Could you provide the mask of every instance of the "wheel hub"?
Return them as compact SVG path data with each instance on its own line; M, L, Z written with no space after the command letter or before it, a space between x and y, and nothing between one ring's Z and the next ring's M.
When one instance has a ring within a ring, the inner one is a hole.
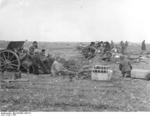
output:
M12 61L6 60L5 59L4 65L6 66L10 66L11 62Z

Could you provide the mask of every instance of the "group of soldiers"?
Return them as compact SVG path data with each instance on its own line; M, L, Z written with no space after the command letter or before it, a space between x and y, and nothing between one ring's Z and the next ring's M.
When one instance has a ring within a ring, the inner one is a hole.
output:
M125 53L125 51L128 45L128 44L127 40L126 42L121 41L120 43L120 47L115 46L113 42L109 42L105 41L107 42L99 41L101 42L91 42L89 46L86 48L88 48L87 51L88 49L87 53L89 53L85 55L85 57L90 58L94 57L97 53L101 55L103 61L104 60L110 61L110 58L114 56L112 55L119 53L119 51L121 55L120 58L119 69L121 72L123 77L131 77L131 74L132 66L130 62L126 56Z
M96 48L94 49L96 50L100 53L104 53L103 54L108 51L110 51L112 47L110 43L107 41L105 42L102 41L98 42L91 42L89 46L92 47Z
M90 45L89 45L86 47L82 49L82 54L83 54L85 58L89 59L93 58L96 54L100 54L100 55L103 59L104 60L110 60L110 58L112 54L111 53L112 48L113 50L113 46L110 44L112 43L110 43L106 41L106 42L101 41L99 42L91 42Z
M38 44L35 40L29 48L29 54L32 58L33 60L34 58L33 62L34 74L39 74L39 67L41 67L41 69L43 72L44 73L50 73L54 75L55 76L57 72L61 72L62 71L70 73L74 73L72 72L71 72L65 69L62 63L58 62L62 59L58 58L60 57L56 57L56 58L52 60L52 57L50 55L46 55L46 50L44 49L43 48L40 52L38 48ZM104 42L100 41L102 42L96 42L98 43L92 42L91 42L89 46L90 52L94 53L93 54L97 51L99 53L104 54L109 51L113 50L113 46L108 42ZM120 61L119 68L121 72L123 77L126 76L132 77L131 76L131 72L132 68L131 64L125 55L123 55L120 57ZM51 63L50 61L51 58Z
M47 74L51 72L51 66L53 62L53 60L51 56L49 55L51 54L46 55L46 51L45 49L39 50L38 46L38 42L36 41L35 40L29 48L29 56L31 57L32 61L32 65L34 70L33 71L34 74L39 74L40 72L38 71L42 71L42 73Z
M38 72L41 71L45 74L52 74L54 76L61 74L68 75L75 75L75 72L71 71L66 68L65 67L63 63L62 62L63 59L59 56L53 57L49 54L46 54L46 50L44 49L41 50L41 52L38 48L38 44L35 40L29 48L29 57L30 55L32 60L33 58L32 62L33 61L32 65L34 69L34 73L33 71L34 74L38 74L42 72Z

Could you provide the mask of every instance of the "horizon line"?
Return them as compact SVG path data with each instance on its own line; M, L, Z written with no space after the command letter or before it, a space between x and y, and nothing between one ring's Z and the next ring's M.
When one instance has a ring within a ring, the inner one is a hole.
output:
M39 42L43 42L44 44L44 42L51 43L84 43L95 42L99 42L97 41L99 40L97 40L93 41L45 41L31 40L0 40L1 41L11 42L12 41L20 41L31 42L35 41ZM125 42L126 41L130 43L136 43L134 44L138 43L142 43L142 41L140 42L133 42L125 40L125 41L122 40L117 42L115 41L112 42L116 43L120 43L121 41ZM145 42L149 44L150 44L150 42ZM109 42L113 41L111 40L109 41L107 42ZM98 41L102 41L103 40L101 40ZM104 41L105 41L104 39L103 42ZM106 41L107 41L108 40L106 40Z

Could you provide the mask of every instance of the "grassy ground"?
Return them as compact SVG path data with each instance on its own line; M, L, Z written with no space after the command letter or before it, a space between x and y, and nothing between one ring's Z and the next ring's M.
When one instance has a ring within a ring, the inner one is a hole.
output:
M64 79L60 77L52 77L47 75L37 76L36 77L31 75L30 80L31 78L31 83L27 82L22 83L20 82L15 82L11 85L15 88L11 89L5 89L0 91L1 99L0 98L1 107L1 111L150 111L150 98L149 100L150 93L150 85L148 81L128 79L121 79L114 77L112 81L105 82L101 82L88 80L75 80L71 83L68 78Z

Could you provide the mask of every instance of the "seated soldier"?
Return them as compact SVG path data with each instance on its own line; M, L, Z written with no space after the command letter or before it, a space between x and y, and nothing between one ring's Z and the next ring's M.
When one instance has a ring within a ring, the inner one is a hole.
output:
M120 57L121 61L119 65L119 68L121 72L123 77L131 77L131 74L132 66L128 59L124 56L122 56Z
M39 50L36 49L33 54L35 55L32 55L33 69L34 69L33 72L35 74L39 74L39 66L40 62L39 55Z
M53 63L55 59L51 54L48 54L47 56L47 60L48 62L47 64L48 68L50 74L51 72L51 68Z
M52 65L51 70L52 75L55 76L59 74L60 72L64 70L64 67L62 63L60 63L60 57L56 57L55 60Z
M42 49L40 53L40 57L39 55L40 59L40 65L42 69L43 72L46 73L50 73L49 65L48 58L46 55L46 50L44 49Z
M91 42L90 45L91 46L95 46L95 42Z
M113 48L112 48L111 52L116 53L118 52L117 48L115 47Z
M53 63L51 68L51 72L54 77L61 74L64 75L70 75L75 75L75 72L68 70L70 69L65 68L63 64L61 62L61 58L60 57L56 57L55 61ZM71 76L70 76L70 78L69 76L71 82L72 78Z
M96 49L94 46L89 46L88 49L88 59L93 58L94 57L97 50Z
M19 57L20 60L23 60L25 57L28 51L22 48L20 48L17 53Z
M106 52L111 50L110 43L106 41L105 43L104 41L104 53L106 53Z
M40 59L42 62L46 61L46 50L44 49L42 49L40 53Z

